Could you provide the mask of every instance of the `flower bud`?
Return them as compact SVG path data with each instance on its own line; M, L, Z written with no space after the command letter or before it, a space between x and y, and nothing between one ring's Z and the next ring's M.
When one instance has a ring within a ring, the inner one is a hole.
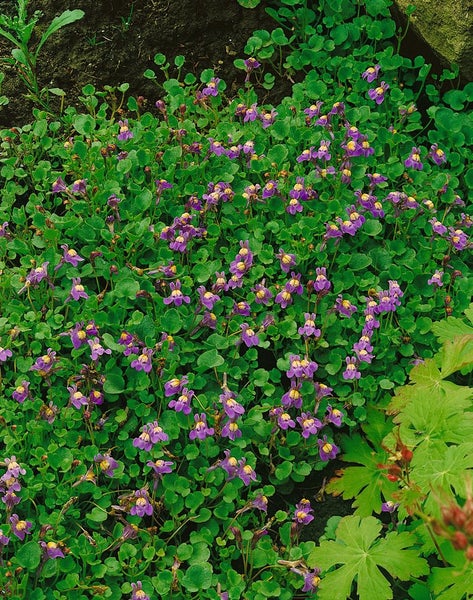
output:
M451 540L453 547L458 550L463 550L467 548L468 544L468 539L464 533L460 531L455 531Z

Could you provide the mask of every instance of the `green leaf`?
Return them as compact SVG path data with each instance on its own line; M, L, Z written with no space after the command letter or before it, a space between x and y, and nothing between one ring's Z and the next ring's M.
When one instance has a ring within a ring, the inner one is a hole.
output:
M469 597L473 594L473 566L471 562L466 559L463 551L452 552L452 557L447 557L453 566L447 567L433 567L432 574L429 580L431 591L435 593L436 600L463 600Z
M212 566L208 563L204 563L200 564L194 564L189 567L185 573L181 581L182 586L189 592L199 592L208 589L212 583Z
M50 36L61 28L76 21L84 17L84 11L77 9L73 10L65 10L62 14L57 17L55 17L46 30L42 35L39 43L37 48L35 52L35 56L37 57L41 48Z
M224 363L224 358L214 349L207 351L200 355L197 360L197 367L205 369L211 369L219 366Z
M396 484L388 480L384 471L378 466L387 462L387 453L383 450L375 452L365 439L359 435L354 435L350 438L345 438L342 445L344 450L343 461L352 462L361 466L350 466L342 470L341 477L331 480L327 486L327 493L343 494L344 499L356 498L353 505L356 509L355 515L368 516L375 512L380 512L383 498L390 498L392 494L397 488Z
M440 353L441 363L441 374L443 379L466 366L473 364L473 334L469 335L457 336L452 340L447 340L444 344Z
M372 260L369 255L361 254L353 254L350 260L349 265L352 270L356 271L364 269L372 264Z
M114 395L122 393L125 389L125 385L124 378L118 370L114 372L107 373L103 388L106 393Z
M20 566L29 570L35 570L39 565L41 558L41 548L37 542L33 541L29 541L21 545L19 549L16 552L15 556L17 561Z
M389 600L394 597L388 580L381 569L385 571L391 576L405 581L428 573L428 563L418 556L418 549L414 549L415 539L411 533L407 532L398 533L394 531L387 534L385 538L378 537L383 527L379 520L371 516L364 518L357 516L349 516L341 519L336 531L336 541L325 540L311 552L307 562L310 567L320 567L324 573L318 591L318 600L345 600L351 596L353 584L356 582L358 600Z

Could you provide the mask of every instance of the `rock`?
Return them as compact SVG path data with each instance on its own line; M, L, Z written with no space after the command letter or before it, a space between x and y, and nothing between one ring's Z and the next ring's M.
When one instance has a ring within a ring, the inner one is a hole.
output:
M467 80L473 80L473 0L445 0L441 1L423 0L394 0L395 5L404 16L409 5L415 4L416 9L411 18L411 25L416 32L448 66L453 63L459 66L461 76Z

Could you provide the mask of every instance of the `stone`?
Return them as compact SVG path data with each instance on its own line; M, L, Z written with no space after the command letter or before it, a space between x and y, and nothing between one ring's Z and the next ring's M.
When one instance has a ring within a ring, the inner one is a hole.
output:
M461 76L467 80L473 80L473 0L444 0L440 1L424 0L394 0L394 4L402 14L406 16L408 6L413 4L417 7L411 17L411 26L415 31L432 49L435 54L449 67L453 62L459 66Z

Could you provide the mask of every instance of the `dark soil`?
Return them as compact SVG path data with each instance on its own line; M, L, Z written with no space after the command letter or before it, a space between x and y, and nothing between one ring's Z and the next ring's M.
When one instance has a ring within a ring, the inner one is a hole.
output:
M240 86L244 78L244 72L235 70L233 63L235 58L246 58L243 51L247 40L255 29L274 27L274 21L266 15L261 5L255 9L243 9L235 0L30 0L28 12L31 16L36 9L44 13L38 23L36 35L47 28L52 19L67 9L81 9L86 13L83 19L65 27L51 36L41 50L38 63L40 86L61 88L67 93L66 104L74 104L85 84L94 84L99 91L105 85L116 86L125 82L130 84L129 95L142 96L153 106L160 93L154 83L144 78L142 73L148 68L160 74L152 59L156 53L164 53L172 65L175 55L185 55L184 71L198 74L204 69L213 68L218 76L225 80L230 90ZM8 97L10 102L0 110L0 126L7 127L31 122L33 105L22 97L26 90L11 67L0 67L6 74L1 93ZM16 15L16 2L12 0L0 0L0 13ZM13 45L1 37L0 42L0 56L9 57Z
M147 68L162 76L152 58L158 53L164 54L172 65L175 55L185 55L184 71L199 75L204 69L213 68L218 76L225 80L228 91L237 90L243 83L244 73L234 68L234 58L246 58L244 46L255 29L274 29L277 24L264 11L269 2L262 2L256 9L244 9L234 0L29 0L27 13L31 16L38 9L42 14L32 40L33 50L39 37L55 17L67 9L82 9L85 14L83 19L65 27L51 36L41 50L38 63L38 79L41 87L62 89L66 92L65 105L77 104L82 88L87 84L93 84L99 92L106 86L130 85L128 93L134 97L143 96L150 107L160 96L156 84L142 76ZM0 37L0 70L6 74L1 93L9 99L9 105L0 108L0 127L20 126L32 121L33 104L23 97L27 90L12 67L1 63L1 57L10 57L13 45ZM402 54L412 57L421 54L434 65L434 72L441 72L440 63L425 44L410 33L403 42ZM291 83L287 80L279 80L269 94L262 88L258 90L260 103L268 102L275 104L291 92ZM17 10L17 0L0 0L0 12L14 16ZM392 13L401 28L405 27L400 14Z

